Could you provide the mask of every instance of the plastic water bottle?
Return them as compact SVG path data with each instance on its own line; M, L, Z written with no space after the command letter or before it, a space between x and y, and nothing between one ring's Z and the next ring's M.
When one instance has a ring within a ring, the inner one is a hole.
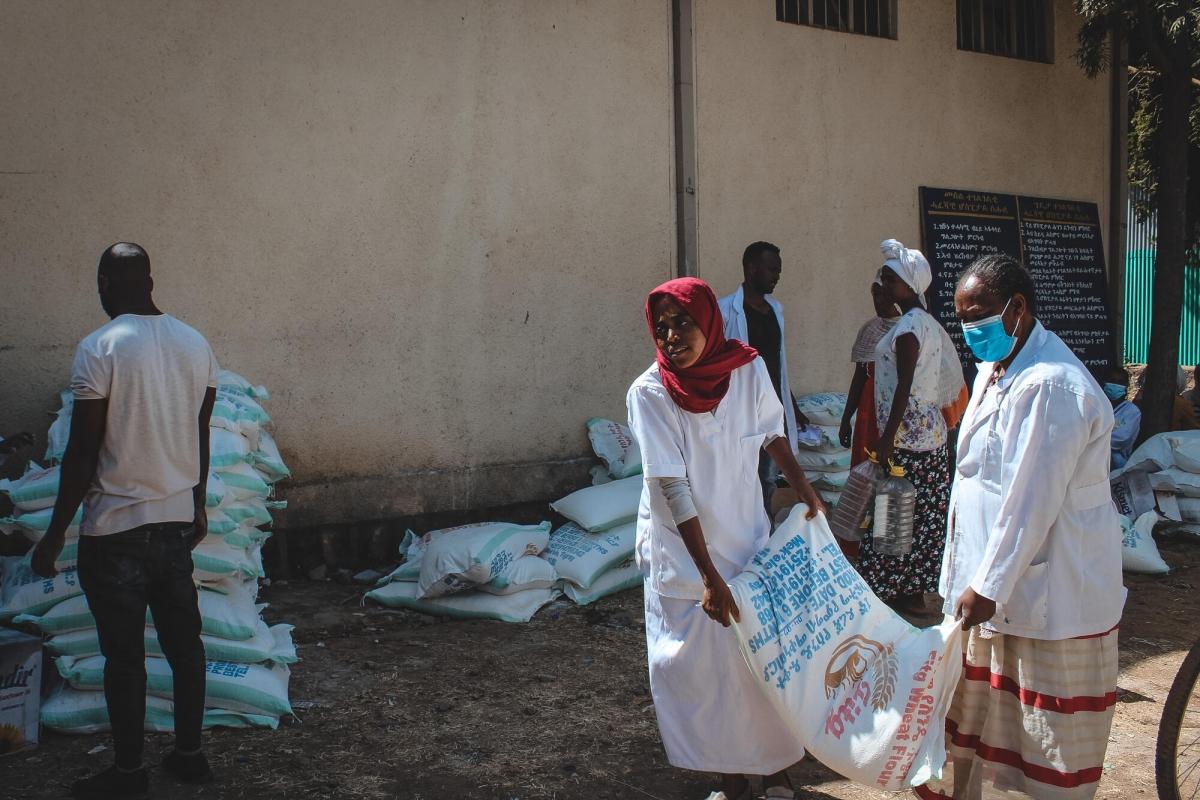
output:
M852 470L836 506L829 515L829 523L831 530L837 537L846 541L860 541L862 537L861 531L876 493L876 486L880 478L878 463L873 453L868 453L868 460L860 463Z
M880 555L893 556L905 556L911 552L916 498L916 489L906 477L904 468L893 464L890 470L890 475L877 485L874 507L875 511L872 532L872 549Z

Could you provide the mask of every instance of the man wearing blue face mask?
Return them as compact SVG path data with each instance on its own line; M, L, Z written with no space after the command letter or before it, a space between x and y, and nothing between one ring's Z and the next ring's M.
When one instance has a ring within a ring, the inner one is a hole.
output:
M961 425L940 591L947 601L943 610L961 620L964 633L964 670L946 721L948 760L943 779L916 792L923 798L971 798L990 795L987 786L1002 788L1011 797L1071 799L1095 797L1113 716L1118 665L1116 628L1126 598L1121 578L1121 528L1109 489L1110 436L1114 422L1112 405L1102 388L1061 339L1038 323L1035 285L1027 271L1007 255L987 255L973 262L958 281L954 304L968 344L981 363L973 394Z
M1111 438L1111 467L1114 471L1124 466L1132 453L1140 431L1141 413L1137 406L1128 400L1128 374L1122 366L1114 366L1110 371L1103 386L1104 392L1112 404L1115 422Z

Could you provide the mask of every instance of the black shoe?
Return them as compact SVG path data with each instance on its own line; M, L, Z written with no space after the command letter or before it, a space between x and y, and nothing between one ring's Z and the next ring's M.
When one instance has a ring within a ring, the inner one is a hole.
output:
M183 755L174 750L161 761L161 767L185 784L203 784L212 782L214 777L206 758L202 752L191 755Z
M79 800L115 800L119 798L132 798L139 799L148 797L148 775L144 767L132 772L120 772L115 765L106 770L90 777L74 782L71 787L71 796Z

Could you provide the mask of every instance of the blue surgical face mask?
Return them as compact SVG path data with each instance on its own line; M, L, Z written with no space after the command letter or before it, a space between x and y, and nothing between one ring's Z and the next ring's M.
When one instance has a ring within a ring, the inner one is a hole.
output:
M1104 384L1103 388L1106 395L1113 402L1123 400L1127 397L1128 389L1124 384L1114 383L1109 382Z
M1017 343L1017 336L1008 333L1004 325L1003 316L1011 302L1011 298L1001 313L978 321L961 323L966 342L979 361L992 363L1002 361L1012 353Z

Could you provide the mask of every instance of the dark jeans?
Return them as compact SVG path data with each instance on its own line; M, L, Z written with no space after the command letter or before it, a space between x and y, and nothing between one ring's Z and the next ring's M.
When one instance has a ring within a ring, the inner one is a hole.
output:
M144 631L147 606L151 610L161 649L173 671L176 748L183 751L200 750L205 686L205 657L200 637L201 623L191 557L192 524L175 522L148 525L113 535L80 537L78 561L79 577L96 623L101 652L105 657L104 690L113 735L117 766L128 770L142 763L146 684Z

